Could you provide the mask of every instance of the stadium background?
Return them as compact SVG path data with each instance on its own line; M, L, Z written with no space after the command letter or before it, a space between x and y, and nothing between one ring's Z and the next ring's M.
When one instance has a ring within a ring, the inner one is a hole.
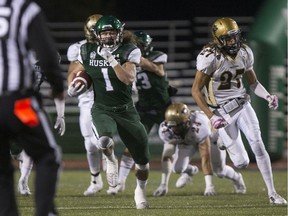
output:
M67 66L66 52L69 45L83 39L83 21L90 15L96 13L114 15L126 24L125 28L132 31L141 29L146 31L154 38L154 46L168 54L168 63L166 67L169 79L174 86L178 87L179 93L173 100L186 103L192 108L196 108L190 92L195 72L195 63L196 55L204 44L210 40L210 28L213 21L218 18L224 16L235 18L243 32L244 37L256 41L256 55L262 51L257 44L262 32L262 28L269 27L275 23L286 23L283 31L286 35L284 42L277 46L275 52L284 54L276 55L279 64L284 75L280 76L271 85L270 81L271 75L269 58L273 55L267 55L266 64L261 61L255 65L258 78L270 90L278 94L280 101L280 111L271 116L265 103L255 98L254 106L258 115L262 129L263 138L273 161L282 159L287 160L287 23L278 19L284 19L281 12L276 9L286 4L286 20L287 18L287 0L278 0L279 6L271 0L264 1L258 0L251 1L247 0L238 1L218 0L187 1L181 0L172 3L165 1L134 1L130 0L122 1L113 0L93 1L84 1L78 0L68 1L64 0L58 1L52 1L38 0L45 13L62 59L63 76L66 76ZM56 137L63 148L64 155L79 155L74 157L85 160L83 139L81 136L78 121L78 115L77 98L67 98L66 108L66 121L67 127L66 134L62 137ZM152 158L159 158L162 148L161 143L157 136L157 128L154 128L150 137ZM56 115L53 101L48 98L49 86L44 84L42 92L45 97L45 105L52 121ZM120 155L123 147L117 137L116 154ZM276 48L267 46L269 50ZM276 22L270 22L273 18Z

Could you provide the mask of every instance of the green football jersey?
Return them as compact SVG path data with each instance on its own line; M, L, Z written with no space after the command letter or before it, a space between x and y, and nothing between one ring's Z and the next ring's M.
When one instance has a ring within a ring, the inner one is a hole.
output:
M92 79L94 92L95 102L97 104L103 104L107 106L117 106L126 104L132 102L132 85L127 85L122 82L118 79L114 70L107 61L100 56L99 52L100 46L90 43L86 43L81 46L80 50L80 54L82 59L82 63L86 71ZM129 54L135 49L139 49L134 45L129 43L125 43L120 45L117 49L112 52L112 54L115 58L121 65L128 61ZM138 62L140 62L140 54L139 56Z
M147 71L141 68L137 68L137 79L136 84L138 91L139 98L138 103L138 105L142 108L147 109L151 109L149 110L160 108L164 106L168 103L170 102L170 97L168 93L169 83L167 80L166 76L159 76L152 72ZM164 54L163 52L157 51L152 51L144 58L146 58L153 62L155 59Z

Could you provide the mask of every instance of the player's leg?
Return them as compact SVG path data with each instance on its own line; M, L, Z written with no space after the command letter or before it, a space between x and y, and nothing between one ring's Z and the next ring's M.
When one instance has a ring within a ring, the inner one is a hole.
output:
M181 188L188 184L192 179L192 176L196 175L199 171L198 167L190 164L193 155L195 154L196 150L194 146L192 145L177 145L173 161L173 172L177 173L181 175L176 182L176 186L177 188Z
M53 134L52 127L51 129L49 121L44 111L42 111L36 100L32 97L31 100L33 100L30 105L34 107L33 108L30 117L34 116L34 120L37 119L37 124L32 127L30 126L24 121L18 124L19 128L14 128L19 132L19 136L23 142L23 147L25 151L32 159L34 163L35 167L35 196L36 208L35 215L39 216L42 215L48 215L53 213L56 214L55 210L54 201L56 190L56 185L58 180L59 170L60 164L61 166L62 155L60 146L57 143ZM14 112L21 121L19 113L21 112L19 109L19 112ZM25 128L25 130L19 130L20 127Z
M169 181L172 170L172 159L173 155L175 152L175 145L167 143L164 143L163 148L161 160L162 173L161 176L161 182L159 186L153 193L153 195L157 197L166 195L168 193L168 189Z
M22 150L20 154L21 160L19 163L21 164L20 169L20 173L21 173L18 184L18 190L21 195L31 195L30 189L28 185L29 177L31 173L33 166L33 162L32 158L28 156L24 150Z
M276 192L274 185L272 169L271 163L269 155L266 150L262 139L261 134L259 123L255 112L250 104L249 104L244 107L242 112L240 116L238 125L245 135L254 154L256 159L257 165L260 171L267 188L270 203L275 204L286 204L287 206L287 201L279 195Z
M218 146L217 142L222 142L221 139L217 139L216 141L211 139L211 162L214 173L220 178L226 178L232 181L235 189L236 194L237 193L242 193L242 194L246 193L246 188L242 175L238 172L237 172L230 166L226 165L226 150L220 150Z
M84 195L87 196L93 195L95 194L103 188L103 183L101 175L101 151L98 149L97 144L97 139L92 129L92 118L90 112L90 108L85 106L80 106L80 114L79 118L80 130L83 137L85 146L87 159L89 168L91 175L90 179L91 178L89 187L84 191Z
M105 156L107 169L106 167L106 176L107 182L110 187L116 187L118 183L118 161L116 155L115 157L114 148L114 142L112 138L113 136L117 131L116 118L117 120L117 113L115 113L109 112L101 109L95 108L97 109L92 109L93 127L95 127L96 128L100 138L99 139L97 143L98 148L101 149L102 152Z
M131 112L127 112L127 115L119 116L118 123L122 125L118 125L118 130L120 137L128 149L133 158L135 162L135 169L136 181L137 185L134 194L134 198L136 205L136 209L145 209L149 207L146 197L146 187L147 181L149 174L149 154L148 139L146 131L143 125L140 123L138 114L135 109L133 112L131 109Z
M2 134L0 134L1 145L0 146L0 155L1 153L0 160L0 215L18 215L18 213L15 195L14 186L14 177L13 173L14 169L12 164L11 161L10 153L9 142L6 137Z
M219 135L226 148L232 162L233 162L234 166L241 169L242 168L246 168L249 164L250 161L246 150L241 137L240 132L235 123L230 124L224 128L222 128L218 129Z

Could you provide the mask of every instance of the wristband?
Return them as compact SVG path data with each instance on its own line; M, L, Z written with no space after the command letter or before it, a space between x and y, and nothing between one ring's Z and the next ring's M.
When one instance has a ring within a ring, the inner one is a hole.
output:
M109 61L110 66L114 67L113 68L117 65L118 65L118 62L114 57L113 60Z

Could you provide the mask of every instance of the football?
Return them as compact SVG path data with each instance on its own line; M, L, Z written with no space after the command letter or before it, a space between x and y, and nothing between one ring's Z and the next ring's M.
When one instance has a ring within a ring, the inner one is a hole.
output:
M81 84L86 86L86 89L89 89L92 83L92 81L89 75L84 71L80 71L78 72L77 72L76 76L73 80L74 84L75 85L80 82Z

